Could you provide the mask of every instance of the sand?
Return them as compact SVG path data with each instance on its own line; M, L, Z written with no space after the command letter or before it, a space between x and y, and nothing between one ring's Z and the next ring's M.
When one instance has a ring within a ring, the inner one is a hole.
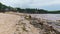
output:
M14 34L15 30L16 26L15 28L17 22L18 22L20 17L16 15L6 14L0 13L0 34Z

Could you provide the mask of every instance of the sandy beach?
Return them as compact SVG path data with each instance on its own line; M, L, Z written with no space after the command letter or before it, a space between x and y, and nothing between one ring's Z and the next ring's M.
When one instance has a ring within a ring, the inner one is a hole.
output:
M57 29L57 31L60 31L60 29L57 28L55 27L59 27L58 26L54 24L58 22L56 22L47 20L47 21L45 19L42 19L43 16L44 16L48 17L46 15L41 15L39 16L41 17L37 17L40 15L34 15L29 14L17 13L0 13L0 34L43 34L45 30L45 28L46 28L50 27L49 25L53 26L56 30ZM46 22L44 22L45 24L45 25L43 28L43 25L41 26L42 25L38 23L43 22L44 21L46 21ZM29 15L33 16L32 17L32 19L29 18L28 14ZM43 20L40 21L38 21L38 18L40 18ZM51 22L52 24L46 24L48 22ZM53 32L50 32L49 30L49 32L53 34ZM28 17L27 19L24 17ZM49 26L47 27L45 26L47 25ZM36 20L34 19L37 18ZM35 18L35 16L36 16L36 17ZM41 29L42 28L44 29ZM54 33L55 33L55 32L54 31Z
M16 23L18 22L20 17L16 15L6 14L0 13L0 34L14 34L15 30Z

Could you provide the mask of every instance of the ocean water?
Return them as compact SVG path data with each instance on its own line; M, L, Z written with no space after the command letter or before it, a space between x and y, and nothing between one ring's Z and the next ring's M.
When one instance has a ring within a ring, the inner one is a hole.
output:
M44 19L53 20L60 20L60 14L31 14L32 17L40 18Z
M53 21L60 20L60 14L31 14L32 17L44 19L51 20ZM59 23L55 22L53 22L49 25L51 25L60 32L60 25L59 27L60 23L59 21ZM56 25L57 24L59 25Z

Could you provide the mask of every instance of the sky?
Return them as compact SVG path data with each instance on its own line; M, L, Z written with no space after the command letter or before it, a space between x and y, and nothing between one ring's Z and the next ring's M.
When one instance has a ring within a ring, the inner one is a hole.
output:
M48 10L60 10L60 0L0 0L0 2L4 4L5 5L14 7L27 8L35 8Z

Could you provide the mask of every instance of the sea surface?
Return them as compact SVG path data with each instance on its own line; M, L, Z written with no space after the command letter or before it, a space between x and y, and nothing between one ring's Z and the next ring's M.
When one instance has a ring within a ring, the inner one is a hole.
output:
M59 20L60 20L60 14L31 14L32 17L45 19L54 21ZM59 23L55 22L53 22L49 25L51 25L60 32L60 21Z
M31 14L32 17L40 18L44 19L53 20L60 20L60 14Z

